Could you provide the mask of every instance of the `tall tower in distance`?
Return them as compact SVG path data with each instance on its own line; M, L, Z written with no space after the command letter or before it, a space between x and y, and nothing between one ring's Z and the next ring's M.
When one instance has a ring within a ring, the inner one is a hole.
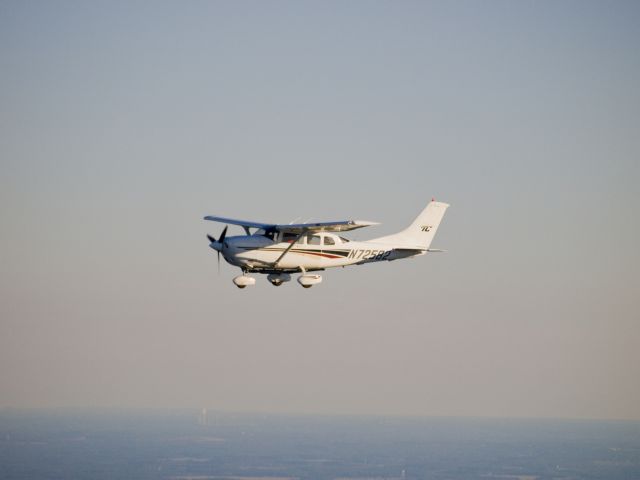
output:
M202 408L201 414L199 415L198 420L198 424L203 426L207 426L209 424L208 419L207 409L206 408Z

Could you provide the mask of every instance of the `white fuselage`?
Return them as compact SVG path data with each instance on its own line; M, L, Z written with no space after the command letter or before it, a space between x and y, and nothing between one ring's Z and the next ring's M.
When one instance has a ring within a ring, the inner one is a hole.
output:
M203 219L227 224L217 240L212 235L206 235L210 242L209 246L223 256L227 262L242 269L242 274L233 279L234 284L241 289L255 284L255 279L247 274L252 272L266 274L268 281L277 286L291 280L291 272L301 272L297 280L304 289L323 282L320 274L310 272L331 268L408 258L439 250L429 248L449 204L432 200L408 227L399 232L367 241L351 241L337 234L377 224L360 220L346 220L297 224L270 224L209 215ZM246 235L226 237L228 225L236 225L244 228Z
M247 271L266 272L288 272L321 270L329 268L382 261L389 261L417 255L423 252L398 248L394 244L371 241L360 242L348 240L335 234L327 232L308 234L300 238L291 246L295 236L288 238L279 233L267 237L262 231L252 235L226 237L221 253L228 262ZM281 255L289 248L285 256Z

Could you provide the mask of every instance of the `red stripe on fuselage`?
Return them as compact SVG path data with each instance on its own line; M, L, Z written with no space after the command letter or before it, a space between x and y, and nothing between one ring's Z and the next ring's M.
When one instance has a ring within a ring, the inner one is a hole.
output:
M307 251L301 252L303 251L297 251L292 253L300 253L314 255L332 259L336 259L341 258L343 257L339 256L319 252Z
M343 256L335 255L318 251L293 249L288 253L295 254L306 254L318 256L331 259L337 259L344 258ZM259 250L267 252L281 252L285 249L280 249L264 248Z

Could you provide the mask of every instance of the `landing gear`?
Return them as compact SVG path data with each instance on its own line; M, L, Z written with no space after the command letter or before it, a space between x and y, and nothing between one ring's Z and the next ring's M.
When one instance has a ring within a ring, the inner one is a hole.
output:
M279 286L283 284L285 282L287 282L291 280L291 276L289 274L285 273L272 273L267 276L267 279L275 286Z
M254 286L256 281L254 277L250 277L244 273L243 274L238 276L233 279L233 282L238 288L243 289L248 286Z
M304 288L310 288L314 285L318 284L322 282L322 276L317 274L309 274L303 273L303 275L300 275L297 280L300 285Z
M307 289L322 282L322 276L317 274L309 274L303 269L301 274L297 279L298 283L304 288ZM233 279L233 283L240 289L244 289L248 286L254 286L256 282L255 278L248 275L248 271L244 269L242 275L237 276ZM267 276L268 281L273 285L277 287L282 285L283 283L291 281L291 275L287 273L272 273Z

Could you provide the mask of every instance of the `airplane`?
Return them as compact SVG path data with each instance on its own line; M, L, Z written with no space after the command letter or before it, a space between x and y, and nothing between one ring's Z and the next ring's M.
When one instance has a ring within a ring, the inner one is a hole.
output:
M226 224L219 238L208 235L210 249L217 250L219 266L220 253L228 263L241 269L243 273L232 280L239 289L255 285L256 279L248 273L267 274L267 280L277 287L291 280L291 273L301 273L297 280L302 287L309 288L322 282L322 275L312 273L330 268L409 258L445 250L429 248L449 204L432 200L407 228L397 233L366 241L353 241L339 235L344 232L380 224L375 222L352 220L314 223L270 224L208 215L203 219ZM246 235L227 236L228 224L243 227Z

